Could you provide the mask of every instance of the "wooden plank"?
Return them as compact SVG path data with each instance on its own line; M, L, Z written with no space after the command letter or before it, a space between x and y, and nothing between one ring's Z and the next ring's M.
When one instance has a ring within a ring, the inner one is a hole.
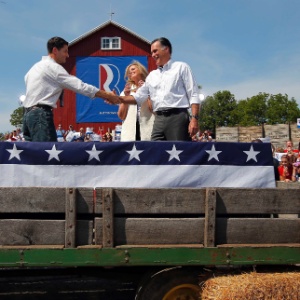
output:
M115 214L191 214L204 214L205 210L205 189L140 189L114 189L114 208ZM96 212L100 213L98 205ZM99 188L95 191L99 194Z
M157 245L176 244L203 244L204 238L204 218L114 218L114 225L115 231L114 242L115 246L122 245L146 245L153 244ZM95 230L96 244L102 244L101 236L98 232L102 229L102 218L95 218Z
M300 210L299 191L296 189L291 189L287 190L283 189L244 189L224 188L220 188L216 190L218 194L217 210L217 214L273 214L284 213L299 214Z
M68 248L74 248L76 244L76 239L75 241L76 235L76 212L77 214L76 207L76 199L77 189L75 188L66 188L66 203L65 224L65 247Z
M109 188L106 188L102 190L103 215L103 238L102 243L103 247L113 247L114 245L114 220L113 216L114 212L114 204L113 193L113 189Z
M94 212L94 189L92 188L78 188L77 191L76 195L77 201L77 213L80 214L93 214Z
M102 245L82 245L84 246L79 246L76 248L81 249L102 249L103 248Z
M204 245L202 244L175 244L157 245L152 245L146 244L148 245L123 245L115 247L118 248L122 249L125 248L125 249L132 248L144 248L155 249L155 248L162 249L179 248L187 248L191 249L200 248L204 248Z
M15 187L13 188L0 188L0 213L13 213L17 212L22 213L65 213L65 188L47 188L19 187L21 188Z
M0 188L0 213L65 213L65 188L28 187ZM77 190L78 213L93 213L93 188L81 188Z
M64 232L65 220L11 220L7 220L0 220L0 245L60 245L64 244L65 240L65 236Z
M65 243L65 220L15 220L8 219L6 220L0 220L0 245L64 245ZM81 220L77 221L77 225L76 237L77 245L87 245L92 244L93 228L93 221Z
M94 227L93 221L89 220L77 220L76 227L76 246L91 245L93 244L93 225Z
M300 186L299 182L286 182L276 181L276 187L282 189L300 189Z
M64 245L21 245L13 246L15 245L6 246L0 245L0 249L11 249L13 250L18 249L22 250L39 249L64 249Z
M231 219L221 218L217 219L216 234L216 245L223 244L271 244L300 243L300 219L296 219L292 220L288 219L246 218L229 218Z
M286 243L284 244L229 244L219 245L216 247L221 248L237 248L244 247L261 248L269 248L280 247L295 248L299 248L300 246L300 244L294 244Z
M204 240L204 246L207 247L214 247L215 245L215 236L216 216L216 202L217 202L216 198L217 196L216 189L207 189L206 194L205 216Z

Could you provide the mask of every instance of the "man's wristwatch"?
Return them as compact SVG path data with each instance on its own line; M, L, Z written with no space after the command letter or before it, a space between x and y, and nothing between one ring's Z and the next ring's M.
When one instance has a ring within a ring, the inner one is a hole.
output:
M191 117L197 119L195 120L199 120L199 116L197 115L191 115Z

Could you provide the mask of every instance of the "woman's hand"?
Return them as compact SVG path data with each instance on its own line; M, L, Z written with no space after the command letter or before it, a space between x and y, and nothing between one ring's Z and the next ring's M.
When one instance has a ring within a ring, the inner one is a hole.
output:
M130 83L126 83L126 84L124 88L124 92L125 96L131 95L130 94L132 85Z
M145 81L142 80L138 81L138 82L137 86L140 87L145 83L143 82Z

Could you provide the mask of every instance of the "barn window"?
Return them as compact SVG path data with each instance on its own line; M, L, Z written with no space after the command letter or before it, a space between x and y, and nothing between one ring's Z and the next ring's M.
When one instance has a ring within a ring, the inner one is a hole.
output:
M113 49L120 50L121 48L121 38L119 37L102 37L101 40L101 49L104 50L115 50Z

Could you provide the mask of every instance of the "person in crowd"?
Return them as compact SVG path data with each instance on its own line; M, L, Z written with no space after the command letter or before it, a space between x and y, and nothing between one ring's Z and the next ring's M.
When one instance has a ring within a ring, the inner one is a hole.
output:
M209 131L207 130L205 130L200 136L198 140L201 142L211 142L212 140L212 138Z
M63 142L65 141L64 137L65 133L65 130L63 129L61 124L59 124L56 130L57 140L59 142Z
M68 89L91 98L100 97L108 100L112 95L94 86L85 83L76 77L69 74L62 65L69 56L68 51L68 42L60 37L53 37L47 41L48 56L43 57L41 61L32 66L25 76L26 92L26 97L23 103L25 109L25 113L23 119L23 133L26 141L57 141L57 137L54 123L52 110L56 105L59 98L64 89Z
M70 141L72 139L73 133L74 133L76 132L73 127L73 125L69 125L68 130L66 130L64 134L64 138L66 141Z
M289 139L286 143L286 148L284 149L284 153L286 153L289 157L290 162L293 163L295 162L297 158L299 153L298 149L295 149L293 145L293 142L290 140Z
M297 156L297 155L299 152L299 150L294 148L293 143L291 140L288 140L286 143L286 148L284 149L284 153L286 153L291 156L292 155Z
M296 182L294 181L300 181L300 158L298 158L296 162L293 163L293 166L292 181Z
M72 139L71 142L84 142L85 138L85 133L84 128L81 127L79 131L79 135L78 132L76 135L76 133L74 134Z
M85 134L84 141L84 142L88 142L93 141L92 136L91 138L91 134Z
M86 130L84 141L87 142L93 141L94 134L93 127L87 127Z
M20 138L17 133L17 132L16 128L15 130L13 130L10 137L11 141L16 142L21 141Z
M279 165L278 170L280 178L280 181L284 181L287 182L292 181L293 166L291 162L290 161L290 157L286 154L281 157L280 167Z
M132 104L136 104L140 105L150 97L155 117L151 138L152 141L165 140L172 140L191 141L191 137L195 135L198 130L198 121L200 105L198 86L190 68L186 63L173 61L171 58L172 52L172 46L169 40L165 36L152 41L151 46L151 54L157 65L157 69L150 72L146 79L144 84L133 95L123 96L116 96L106 100L107 103L116 104L121 103ZM191 119L189 116L188 109L191 108Z
M121 103L118 110L118 114L119 118L123 121L122 126L121 141L150 140L153 126L154 119L154 115L152 111L152 107L150 99L148 97L147 101L143 102L141 106L135 104L131 104ZM136 93L139 87L143 85L148 73L147 69L140 63L135 61L126 67L125 74L125 80L127 80L126 84L121 96L125 95L127 96Z
M112 142L113 138L113 137L112 133L111 128L108 128L106 133L104 135L103 133L102 140L104 142Z
M101 127L99 126L97 133L98 135L102 137L102 135L103 135L105 131L104 132L104 128L102 125Z
M24 140L23 135L23 131L22 133L21 128L17 127L19 128L16 128L16 132L18 139L18 141L23 141Z
M12 139L13 133L12 132L8 132L10 133L6 134L5 139L5 141L10 142L14 141Z

